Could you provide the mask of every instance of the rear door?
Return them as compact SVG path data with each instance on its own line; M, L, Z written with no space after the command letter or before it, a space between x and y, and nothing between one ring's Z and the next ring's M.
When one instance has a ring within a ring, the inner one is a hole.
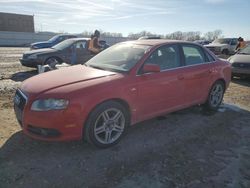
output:
M209 60L206 53L201 47L197 45L187 44L182 44L182 51L184 59L185 65L184 81L185 103L185 104L189 105L199 103L204 101L209 91L212 79L213 64L211 63L212 59Z
M86 62L89 58L90 54L88 50L87 49L87 41L86 40L82 41L79 41L75 43L76 60L77 65L78 64L82 64Z
M168 112L179 108L182 106L184 93L183 92L183 71L184 70L180 69L181 65L181 61L179 49L178 45L168 45L157 48L143 64L156 64L160 66L161 71L152 73L141 73L136 77L138 85L138 102L137 111L138 117L140 117L139 121L142 120L153 117L162 113Z
M238 43L238 40L236 38L232 38L234 39L231 39L229 46L230 55L231 54L233 54L235 50Z

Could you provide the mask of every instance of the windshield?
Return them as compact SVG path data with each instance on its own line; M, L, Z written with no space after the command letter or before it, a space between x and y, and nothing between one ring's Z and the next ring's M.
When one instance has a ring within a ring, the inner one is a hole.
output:
M247 46L238 52L238 54L250 54L250 46L249 45Z
M231 40L226 38L224 39L217 39L212 42L214 43L225 44L229 44Z
M74 40L66 40L58 44L53 46L52 48L55 49L59 50L63 50L67 48L74 43Z
M136 63L140 60L145 53L150 47L151 46L143 45L139 45L126 42L128 43L123 43L117 44L105 50L94 57L87 62L86 65L92 67L114 71L126 72L132 69Z
M50 37L49 41L52 42L56 41L58 38L58 36L55 36L51 38Z

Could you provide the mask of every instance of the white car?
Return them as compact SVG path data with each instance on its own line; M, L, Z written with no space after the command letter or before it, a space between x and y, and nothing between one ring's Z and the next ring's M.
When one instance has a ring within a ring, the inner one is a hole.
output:
M236 38L220 38L215 40L211 43L207 45L204 46L207 48L215 54L218 55L223 54L227 55L236 53L235 52L235 49L238 43L238 39Z
M228 60L231 64L232 70L232 76L238 76L243 78L248 77L250 77L250 44L243 49L239 51L234 55L228 58Z

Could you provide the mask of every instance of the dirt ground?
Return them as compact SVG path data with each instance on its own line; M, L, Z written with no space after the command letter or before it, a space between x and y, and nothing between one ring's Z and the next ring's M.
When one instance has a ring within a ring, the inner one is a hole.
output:
M162 187L172 188L176 187L201 188L240 188L250 188L250 80L233 79L225 95L223 104L219 110L213 113L204 111L201 107L194 107L143 122L130 128L127 134L118 145L107 149L97 149L85 143L79 141L75 142L52 143L33 140L23 135L14 115L12 101L15 89L23 80L36 74L35 69L25 68L19 64L18 59L27 48L0 48L0 169L0 188L17 187L29 188L56 187L105 187L130 188L134 187L155 188Z

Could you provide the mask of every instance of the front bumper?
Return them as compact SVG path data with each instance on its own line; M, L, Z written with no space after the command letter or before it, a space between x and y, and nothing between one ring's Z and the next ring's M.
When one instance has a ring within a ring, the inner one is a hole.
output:
M24 133L25 134L30 137L38 140L49 141L61 141L78 140L82 139L83 128L83 124L85 120L84 116L81 112L79 108L69 107L65 110L54 110L41 112L31 111L31 105L28 98L19 90L16 94L14 99L14 110L18 121ZM17 95L20 97L16 97Z
M250 69L248 68L249 69L245 68L239 68L233 67L231 68L232 72L232 75L238 76L243 75L250 76Z
M23 66L35 68L38 66L36 65L42 65L42 63L35 60L29 59L19 59L20 62Z
M25 111L23 116L22 127L23 131L26 135L30 137L38 140L49 141L62 141L77 140L81 140L82 138L82 133L83 123L77 120L78 119L73 119L61 111L55 112L57 111L51 112L29 112Z

